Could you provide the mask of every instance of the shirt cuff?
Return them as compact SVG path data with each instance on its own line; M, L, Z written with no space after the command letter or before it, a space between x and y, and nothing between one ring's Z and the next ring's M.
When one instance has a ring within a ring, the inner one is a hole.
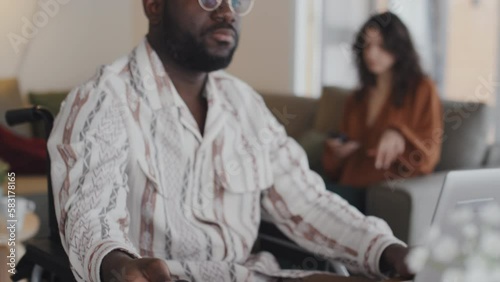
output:
M365 269L369 270L369 274L377 278L383 278L388 279L388 277L380 271L380 262L382 255L386 248L390 246L395 244L407 247L407 245L402 241L393 236L383 234L385 235L379 235L373 238L369 244L364 259L364 263Z
M101 282L100 276L100 270L103 258L112 251L119 250L124 252L135 258L139 258L141 257L131 246L121 242L113 241L110 240L106 241L102 241L92 246L89 251L85 257L84 262L84 274L89 277L85 277L85 281L96 282Z

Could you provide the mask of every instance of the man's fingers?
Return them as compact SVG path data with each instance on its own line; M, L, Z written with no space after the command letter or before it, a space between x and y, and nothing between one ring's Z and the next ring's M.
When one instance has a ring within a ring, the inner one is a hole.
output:
M393 244L385 249L382 255L382 260L387 267L395 271L398 278L405 278L412 279L413 275L405 262L407 256L409 252L408 248L397 244Z
M410 280L414 278L415 274L410 270L408 266L405 262L405 260L401 261L395 266L396 272L401 279Z
M148 279L148 282L163 282L172 281L172 278L169 270L168 267L164 261L160 259L146 259L148 260L144 261L143 268L142 267L144 276Z

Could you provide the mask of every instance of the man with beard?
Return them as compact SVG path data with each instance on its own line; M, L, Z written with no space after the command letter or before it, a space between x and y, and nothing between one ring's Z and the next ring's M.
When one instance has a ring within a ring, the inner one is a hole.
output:
M262 211L290 238L305 248L328 258L342 260L351 270L374 278L390 271L395 274L408 275L404 260L407 250L403 243L395 238L385 222L363 215L338 196L326 191L323 180L309 169L305 153L285 132L265 106L260 96L248 85L220 70L228 66L238 45L241 17L250 11L254 0L142 0L149 23L149 32L146 39L128 56L102 68L93 79L72 91L63 104L48 145L51 158L54 196L62 240L77 281L275 281L281 277L294 278L307 277L313 273L281 270L269 253L250 254L256 239Z

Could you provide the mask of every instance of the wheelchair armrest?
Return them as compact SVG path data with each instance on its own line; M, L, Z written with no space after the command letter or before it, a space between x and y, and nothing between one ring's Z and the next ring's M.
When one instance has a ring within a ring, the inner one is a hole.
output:
M301 247L291 240L278 229L264 214L259 228L258 241L259 246L258 251L267 251L272 253L277 259L283 269L298 269L322 271L333 272L341 276L349 276L349 273L343 264L322 257L311 253Z
M11 277L14 282L22 279L29 278L33 269L34 265L38 265L47 271L53 274L62 281L76 281L71 270L68 257L64 249L60 243L48 238L42 238L38 239L34 239L30 240L25 243L26 249L26 253L18 264L16 274Z

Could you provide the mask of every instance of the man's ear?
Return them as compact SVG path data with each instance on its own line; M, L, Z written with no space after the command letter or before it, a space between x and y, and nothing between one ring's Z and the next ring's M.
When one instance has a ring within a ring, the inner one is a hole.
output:
M164 0L143 0L143 4L144 10L146 15L149 20L150 25L156 25L162 22L164 7L166 1Z

